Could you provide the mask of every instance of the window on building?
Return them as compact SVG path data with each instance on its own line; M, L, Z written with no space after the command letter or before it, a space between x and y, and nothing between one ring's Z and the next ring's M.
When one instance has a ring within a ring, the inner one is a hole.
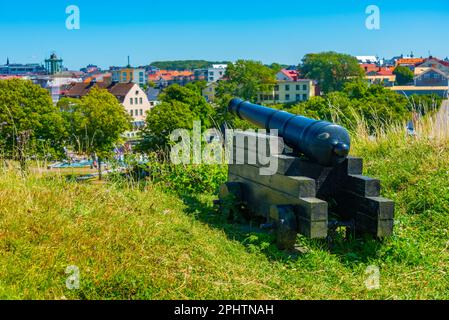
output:
M143 116L143 109L140 109L140 116Z
M279 91L279 85L275 85L274 87L274 91Z
M289 91L290 89L290 85L285 85L285 91Z
M141 105L142 103L143 105L143 98L141 96L139 100Z
M300 101L301 99L301 95L300 94L296 94L296 101Z
M296 85L296 91L299 91L300 89L300 85Z
M290 96L291 95L287 94L286 93L285 98L286 101L290 101Z
M279 99L279 94L275 94L275 100L278 101Z
M303 94L303 101L306 101L308 99L307 94Z
M140 110L136 109L135 110L135 116L138 116L139 114L138 110L139 111Z
M138 98L136 96L135 101L136 106L138 103Z
M133 116L133 110L130 110L130 115Z
M307 89L307 85L303 85L303 90L306 91Z

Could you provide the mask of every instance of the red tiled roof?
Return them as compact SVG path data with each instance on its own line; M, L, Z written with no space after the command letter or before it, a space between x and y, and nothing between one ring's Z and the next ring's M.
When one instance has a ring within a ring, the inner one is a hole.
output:
M364 64L360 64L361 68L366 72L364 73L369 73L374 71L374 72L378 71L379 67L375 64L367 63L362 63Z
M281 71L282 73L293 81L297 81L299 76L298 71L294 70L293 70L282 69Z
M396 63L396 66L401 65L417 65L422 63L426 60L422 58L400 58L402 59L398 59Z
M148 76L149 81L157 81L161 79L168 81L172 80L177 77L192 77L194 76L193 72L189 71L175 71L161 70L157 72Z
M377 75L385 76L389 76L393 75L393 70L389 68L380 68L380 69L377 73Z

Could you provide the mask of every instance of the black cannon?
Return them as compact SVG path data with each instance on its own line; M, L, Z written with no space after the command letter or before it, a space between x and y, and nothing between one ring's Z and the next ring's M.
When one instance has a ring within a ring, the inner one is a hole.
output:
M312 160L324 166L334 166L344 161L348 156L350 149L350 138L348 132L341 126L325 121L319 121L300 116L293 115L287 112L249 103L239 99L234 99L230 102L229 111L236 115L260 128L266 129L268 131L272 129L278 130L278 135L283 138L285 143L295 151L302 153Z
M229 164L228 182L221 186L218 203L223 214L234 221L237 216L259 222L263 228L271 228L275 233L279 247L289 249L294 246L298 233L313 239L331 239L338 228L345 228L347 233L355 236L368 234L379 239L392 235L394 222L394 203L390 200L380 197L380 181L363 175L363 159L349 156L350 146L350 139L347 131L340 126L324 121L318 121L234 99L229 106L230 111L260 128L268 130L278 129L278 136L258 133L258 137L268 141L275 139L274 147L270 147L269 159L278 166L268 175L261 174L261 169L266 168L266 163L258 162L252 163L249 159L257 159L260 149L249 141L256 135L253 131L234 131L232 154L244 154L243 160L248 159L248 163L238 160ZM286 143L293 151L284 147ZM303 153L307 157L301 157L298 153Z

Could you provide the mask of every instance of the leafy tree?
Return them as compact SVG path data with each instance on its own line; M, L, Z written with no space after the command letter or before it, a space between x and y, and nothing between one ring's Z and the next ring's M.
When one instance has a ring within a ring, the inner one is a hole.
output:
M272 64L268 66L271 69L275 71L275 73L276 73L282 70L283 69L288 67L287 65L283 65L278 63L272 63Z
M272 90L276 82L275 77L276 71L264 65L260 62L249 60L239 60L234 64L229 64L225 74L226 81L221 81L217 88L217 95L222 96L226 94L252 101L256 100L257 96L260 92Z
M143 131L143 139L140 143L137 148L138 151L166 151L162 150L169 145L169 137L172 131L178 129L186 129L191 130L193 126L194 116L189 106L185 103L178 101L167 102L165 101L151 109L147 116L146 125Z
M69 137L71 143L77 151L89 154L96 154L98 158L99 176L101 180L101 168L102 160L109 155L116 144L121 142L123 133L131 128L131 119L123 107L115 97L106 90L95 87L88 94L80 99L62 99L59 104L68 127Z
M26 158L26 154L32 146L36 155L50 154L54 156L59 157L63 155L63 149L66 132L63 119L57 108L53 104L51 97L48 91L34 84L30 81L18 79L0 81L0 143L6 156L11 156L20 154Z
M379 85L375 85L369 86L365 81L352 81L345 84L344 89L339 92L332 92L322 97L313 97L309 100L294 106L288 111L314 118L338 122L349 128L353 128L363 120L372 129L381 126L386 123L399 122L407 120L410 116L407 98L393 91L387 89Z
M397 66L393 72L396 76L396 83L399 85L406 85L412 82L414 78L414 74L408 67L402 66Z
M333 52L324 52L322 53L318 53L308 54L303 58L302 63L299 67L304 77L317 80L322 91L326 93L334 91L339 91L343 89L345 83L353 79L364 77L363 69L360 67L356 58L349 55Z
M151 109L147 116L146 125L143 131L143 139L138 147L139 151L152 151L163 150L169 145L169 136L172 131L176 129L186 129L191 130L193 125L193 121L197 120L201 121L202 129L210 128L215 125L213 119L215 115L215 111L212 107L201 94L198 86L193 84L190 86L183 87L176 84L167 88L160 96L161 104Z
M186 84L185 87L195 91L201 95L202 95L203 90L207 87L207 82L204 80L200 80L202 81L197 81Z
M191 112L196 120L201 120L202 126L206 128L210 128L213 124L212 118L215 112L211 105L207 103L206 99L203 97L201 92L197 86L191 86L183 87L179 85L175 84L165 89L159 98L161 102L171 103L176 101L181 102L189 106Z

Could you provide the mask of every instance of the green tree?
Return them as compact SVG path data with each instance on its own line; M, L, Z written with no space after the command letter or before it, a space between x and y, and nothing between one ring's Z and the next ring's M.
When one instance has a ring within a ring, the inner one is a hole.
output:
M185 87L175 84L165 89L159 98L161 102L165 102L170 103L177 101L186 104L189 108L195 120L201 120L203 128L210 128L213 124L212 120L215 113L215 111L202 95L201 91L197 85L193 85Z
M268 67L276 72L276 73L280 71L284 68L286 68L289 66L277 63L273 63L268 66Z
M101 181L101 166L103 159L110 155L115 145L122 141L122 134L131 128L131 118L116 98L106 90L95 87L88 94L79 100L73 99L65 99L60 101L59 106L63 111L63 115L66 121L72 146L79 152L90 154L96 153L98 160L99 177Z
M138 151L164 151L169 144L169 136L172 131L176 129L186 129L191 130L193 125L193 121L197 120L201 121L202 129L207 129L216 125L213 120L215 116L215 111L212 107L201 94L200 86L194 84L184 87L175 84L167 88L160 96L161 103L155 107L147 114L146 125L143 131L143 139L138 147Z
M207 87L207 82L204 80L200 80L202 81L197 81L186 84L185 87L195 91L201 95L202 95L203 90Z
M317 80L321 89L325 94L333 91L339 91L343 89L345 83L353 79L364 77L364 70L360 67L356 58L349 55L333 52L324 52L322 53L318 53L308 54L303 58L302 63L299 67L304 77Z
M329 93L322 97L313 97L309 100L291 107L288 111L298 114L317 119L321 119L331 121L335 121L349 128L353 128L362 121L371 129L377 128L387 123L402 122L410 118L409 104L406 98L402 95L398 94L379 85L374 85L370 86L364 81L353 80L345 84L342 91Z
M276 71L264 65L260 62L249 60L239 60L234 64L229 64L225 74L226 81L221 81L217 88L217 95L220 96L227 94L247 100L254 101L257 99L257 95L261 92L272 90L276 82L275 77Z
M19 153L26 158L25 152L32 152L36 155L51 155L60 158L63 154L64 141L66 137L66 132L63 119L58 109L54 106L50 95L48 91L29 81L18 79L0 81L0 146L3 146L3 150L4 155L11 157Z
M178 101L165 102L165 101L151 109L147 116L145 128L143 130L143 138L137 147L137 150L145 152L152 151L161 151L165 153L165 149L169 144L169 137L172 131L178 129L187 129L191 131L195 118L188 104Z
M396 76L396 83L399 85L405 85L409 84L413 81L414 77L414 73L408 67L402 66L397 66L393 72Z

